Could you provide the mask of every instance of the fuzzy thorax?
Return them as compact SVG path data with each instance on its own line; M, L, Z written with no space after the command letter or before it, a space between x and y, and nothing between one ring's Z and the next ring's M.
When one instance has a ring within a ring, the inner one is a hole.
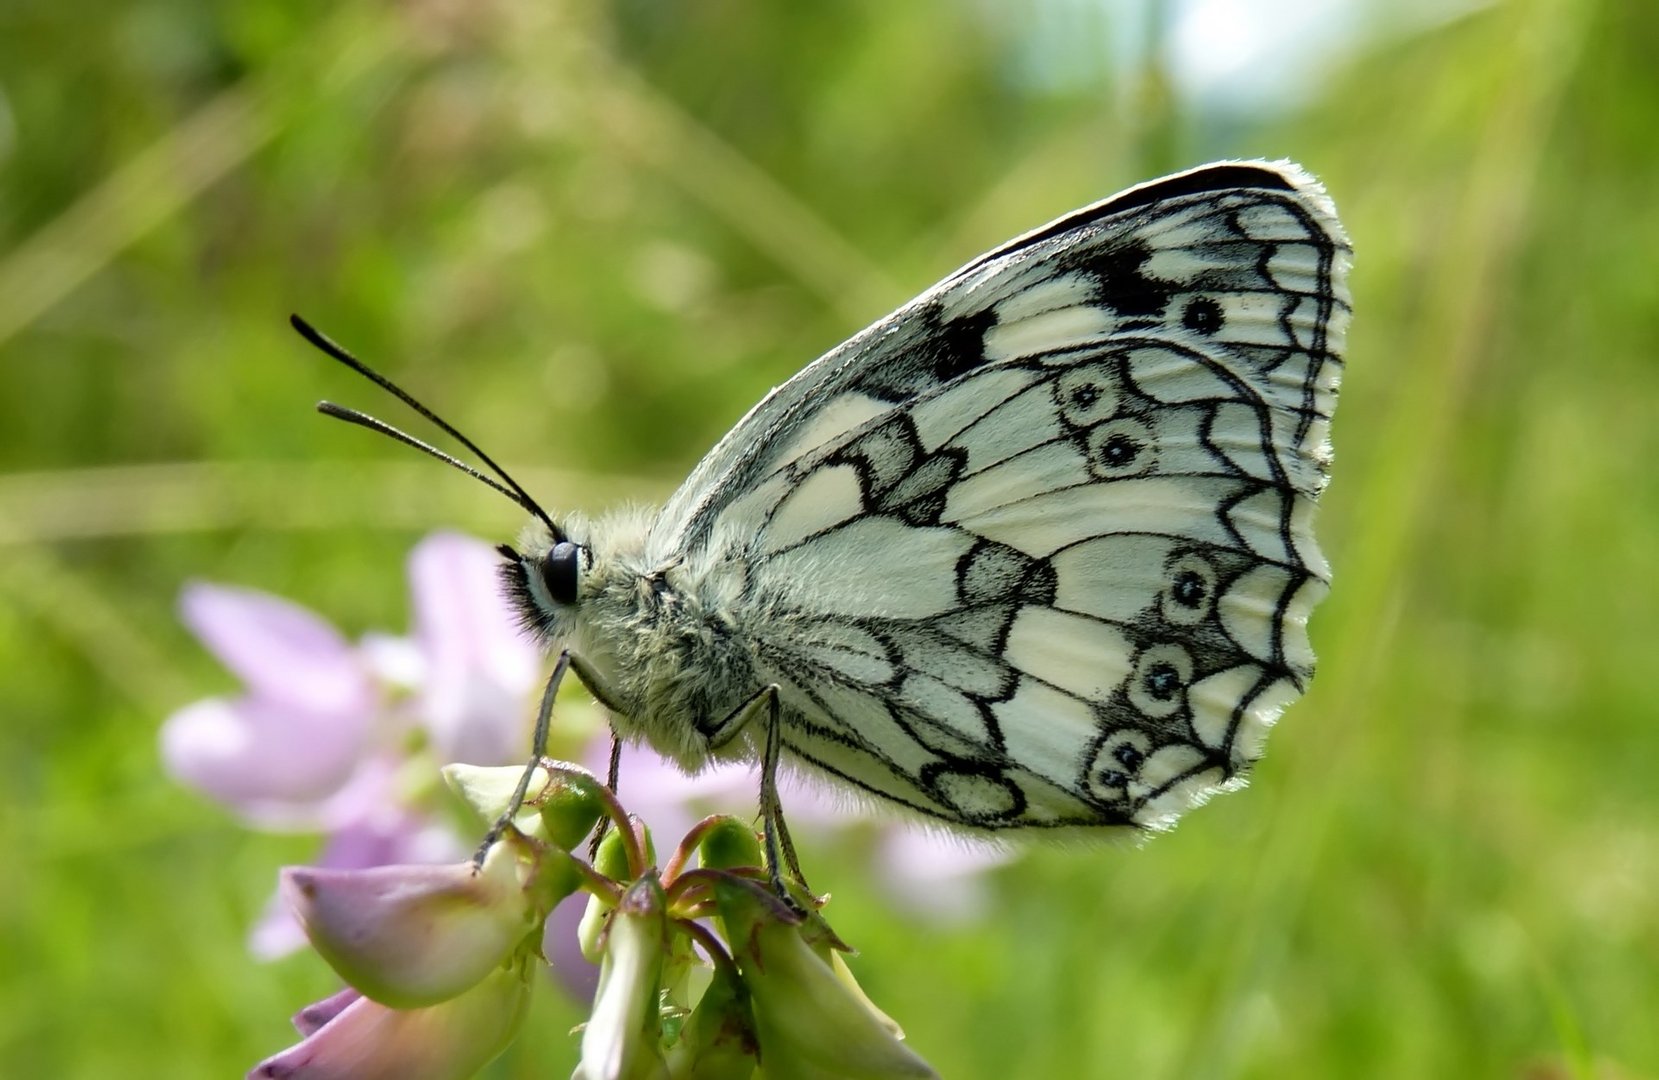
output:
M634 507L592 522L573 517L560 524L582 551L575 604L551 605L526 614L526 621L551 650L568 649L586 661L600 684L589 689L616 706L610 721L619 737L645 743L690 774L713 761L753 758L758 732L743 731L718 748L705 735L740 707L758 688L734 612L743 584L743 565L731 559L685 558L654 560L646 553L652 511ZM539 561L553 546L545 527L534 525L522 536L519 550L528 565Z

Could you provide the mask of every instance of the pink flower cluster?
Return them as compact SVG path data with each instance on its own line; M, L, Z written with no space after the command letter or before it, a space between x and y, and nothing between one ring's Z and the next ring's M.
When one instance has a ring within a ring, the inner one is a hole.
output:
M346 871L294 868L284 872L283 887L315 949L352 988L305 1009L294 1019L303 1041L255 1066L250 1078L447 1080L469 1076L500 1053L522 1023L545 920L559 900L581 891L589 895L579 937L583 952L600 966L598 989L581 1037L576 1080L751 1080L760 1068L769 1079L937 1080L934 1071L903 1042L902 1031L865 996L839 956L846 949L817 913L819 902L796 889L781 897L760 868L760 845L751 828L734 818L714 816L696 824L661 868L647 864L648 835L593 775L579 768L546 761L513 827L476 862L437 867L393 866ZM517 770L450 767L445 777L483 818L503 812ZM612 828L591 866L568 851L604 816Z

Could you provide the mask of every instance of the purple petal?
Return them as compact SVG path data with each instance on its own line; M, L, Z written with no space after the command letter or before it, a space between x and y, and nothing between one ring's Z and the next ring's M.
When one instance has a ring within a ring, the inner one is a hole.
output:
M257 696L314 713L361 714L369 712L375 704L375 690L350 644L332 626L304 608L260 591L197 583L186 586L181 597L181 617L203 644Z
M345 791L329 804L341 812L342 824L332 833L313 866L335 869L356 869L395 864L438 864L456 861L471 852L449 827L402 809L390 801L394 773L389 762L379 762L375 768L360 770L361 781L355 780L351 786L362 796L354 816L348 818L345 813L352 798ZM308 945L306 936L288 904L274 893L248 937L249 952L260 960L274 960Z
M407 637L369 631L362 635L358 643L359 655L370 672L383 684L407 691L415 691L426 679L427 662L419 643Z
M532 705L526 694L460 672L435 670L422 698L421 715L432 737L434 753L440 761L488 766L521 762L531 742Z
M416 635L426 658L425 685L421 694L423 717L442 760L492 766L519 760L524 753L530 706L528 695L537 680L540 658L537 648L517 629L517 618L502 593L498 572L499 556L487 544L455 534L439 533L422 540L411 554L409 565Z
M760 784L758 768L752 763L715 763L694 775L688 775L645 745L623 744L619 784L623 803L649 825L661 844L676 842L694 823L710 813L730 813L744 818L755 814ZM780 776L780 790L788 823L826 830L844 827L866 816L855 801L840 797L821 784L791 775ZM607 733L590 741L581 758L599 776L605 775L609 767L610 737Z
M250 954L257 960L272 961L297 952L308 944L304 931L288 906L277 893L273 893L257 921L249 933L247 943ZM299 1017L295 1016L295 1024L299 1027ZM301 1027L302 1035L310 1032Z
M177 779L254 818L276 824L298 824L315 815L320 802L341 789L355 769L367 735L367 726L359 717L309 712L271 699L250 697L236 700L209 699L183 708L165 720L160 736L162 757L168 770Z
M248 1074L249 1078L312 1080L438 1080L473 1075L501 1052L522 1022L528 1000L527 983L513 967L499 967L469 992L436 1006L408 1010L390 1009L364 997L342 1002L339 995L315 1006L326 1021L306 1034L302 1042L260 1063ZM310 1023L303 1011L295 1021Z
M326 998L307 1006L291 1018L291 1022L302 1037L311 1035L337 1016L347 1007L363 996L354 989L347 987Z
M356 869L393 864L435 864L453 861L471 852L448 827L392 806L385 812L354 822L333 833L315 865L335 869Z
M509 956L538 918L532 892L524 885L535 858L529 843L510 836L492 847L479 868L471 860L437 865L386 865L356 869L289 867L282 870L280 891L301 921L318 953L351 985L377 1001L398 1008L419 1008L449 1000L480 982Z

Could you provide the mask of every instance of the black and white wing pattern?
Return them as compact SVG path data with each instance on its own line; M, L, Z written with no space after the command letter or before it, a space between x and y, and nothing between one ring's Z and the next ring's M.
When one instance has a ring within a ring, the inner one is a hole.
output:
M1328 424L1335 404L1348 311L1348 244L1323 189L1291 163L1218 163L1142 185L1048 225L984 256L818 361L766 398L715 448L666 507L649 540L658 558L726 558L745 567L742 628L761 679L781 686L788 757L935 818L986 829L1116 825L1160 827L1213 792L1238 783L1280 710L1303 692L1315 666L1305 622L1329 582L1311 520L1329 466Z

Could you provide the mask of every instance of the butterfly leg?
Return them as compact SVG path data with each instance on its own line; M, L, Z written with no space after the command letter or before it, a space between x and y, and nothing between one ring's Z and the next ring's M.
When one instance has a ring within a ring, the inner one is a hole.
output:
M784 864L801 888L811 894L801 869L795 847L786 825L777 788L777 770L782 741L780 704L777 685L773 684L765 690L768 712L765 748L762 760L760 807L768 868L774 890L783 900L795 906L781 879L781 869ZM780 864L780 847L783 859Z
M778 684L772 684L765 687L739 705L717 724L704 729L711 749L719 748L742 732L761 710L765 710L765 740L761 762L760 813L767 866L775 893L793 906L783 882L782 872L785 866L802 887L806 886L793 843L784 821L776 780L781 744L781 709Z
M567 649L561 652L542 694L532 739L532 752L507 807L492 825L474 854L473 863L475 872L482 867L486 852L498 841L522 808L535 772L545 755L554 700L567 672L574 671L579 681L608 709L617 712L617 696L593 667L578 655ZM618 746L613 744L611 782L614 788Z
M612 727L611 744L606 784L613 794L617 793L619 785L622 745L621 738ZM588 859L591 864L597 860L599 848L607 833L610 826L610 819L602 816L589 842Z

